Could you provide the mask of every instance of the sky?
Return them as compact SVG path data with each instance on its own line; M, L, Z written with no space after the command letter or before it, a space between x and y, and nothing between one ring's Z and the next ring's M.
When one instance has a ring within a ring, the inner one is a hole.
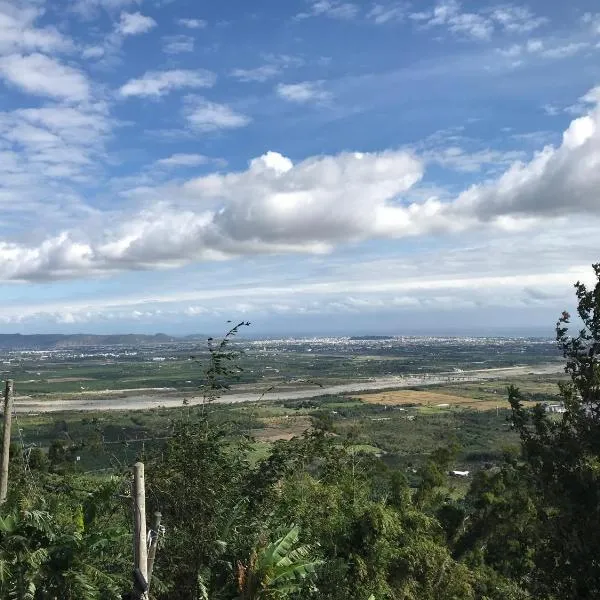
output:
M227 319L252 321L254 334L473 333L551 331L561 310L572 308L574 281L593 282L591 264L600 261L600 16L595 0L533 0L527 3L435 1L233 0L218 3L173 0L0 0L0 333L137 332L183 334L224 330Z

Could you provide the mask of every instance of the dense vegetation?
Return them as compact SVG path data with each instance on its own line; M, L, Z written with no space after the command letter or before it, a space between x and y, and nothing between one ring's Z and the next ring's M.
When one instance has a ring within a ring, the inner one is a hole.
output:
M151 598L183 600L285 598L441 600L600 599L600 304L600 265L594 265L598 282L592 289L576 284L581 331L573 338L567 332L570 316L564 312L557 326L557 337L570 379L558 389L567 411L561 415L548 415L540 405L530 410L518 388L509 388L512 425L521 442L516 452L507 451L476 473L465 493L458 493L448 476L459 450L456 444L440 445L417 470L390 463L337 432L335 422L316 418L312 429L299 438L275 442L267 455L257 456L253 439L224 419L215 418L211 404L183 409L163 446L137 456L146 463L148 509L161 511L164 526L150 589ZM55 443L48 454L37 451L24 456L17 446L12 454L9 499L0 509L0 598L82 600L126 598L131 588L132 552L130 477L128 471L85 475L73 471L68 446ZM211 348L205 393L209 401L236 371L236 353L229 350L227 339Z

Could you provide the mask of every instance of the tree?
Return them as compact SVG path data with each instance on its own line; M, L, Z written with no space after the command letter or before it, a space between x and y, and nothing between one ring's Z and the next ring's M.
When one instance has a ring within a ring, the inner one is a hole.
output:
M569 377L569 382L560 384L559 390L566 412L557 418L546 413L541 405L530 411L524 407L519 389L513 387L509 388L509 398L512 408L512 420L521 437L523 456L533 487L539 539L535 549L531 588L536 597L568 599L600 599L600 463L600 263L593 266L597 281L590 290L581 282L574 284L578 302L577 313L582 326L574 337L569 335L570 315L564 311L556 325L556 339L566 361L565 371Z
M115 568L119 560L119 548L126 532L113 528L107 528L101 533L91 527L87 532L83 521L76 518L69 529L48 511L28 507L24 501L22 507L14 509L0 518L0 597L18 600L40 600L59 598L63 600L118 600L125 581Z

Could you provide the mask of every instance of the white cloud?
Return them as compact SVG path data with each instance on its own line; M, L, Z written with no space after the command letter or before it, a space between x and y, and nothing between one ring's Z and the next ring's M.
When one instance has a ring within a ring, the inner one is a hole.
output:
M265 253L324 253L341 244L376 238L492 231L509 236L532 237L535 232L544 232L550 222L560 231L565 219L585 218L592 230L600 217L600 126L599 91L595 88L581 100L588 105L588 114L572 121L558 147L547 146L527 162L517 159L500 177L472 186L448 201L433 197L411 202L407 196L423 174L423 163L408 152L350 153L310 158L297 163L273 151L251 161L246 171L204 175L185 182L138 190L136 199L143 209L122 212L118 220L113 213L102 223L95 219L91 226L84 223L35 244L0 242L0 275L2 279L48 279L104 273L116 270L174 267L191 262ZM224 118L221 105L205 106L199 120L200 129L231 125L230 115ZM20 135L41 146L54 143L53 131L21 130ZM451 160L464 161L466 157L450 152ZM497 155L484 160L500 160Z
M16 3L1 1L0 6L0 52L5 53L37 51L47 52L69 50L73 47L72 42L61 34L56 28L51 26L35 27L35 23L43 14L43 9L33 4L29 6L20 6Z
M202 29L207 26L207 22L201 19L187 18L181 18L177 20L177 24L184 27L191 29Z
M553 60L562 59L570 57L580 53L590 48L589 42L574 42L564 43L560 41L550 40L530 39L526 43L520 44L513 44L506 48L500 48L496 51L501 55L508 58L518 58L523 59L527 56ZM521 60L515 64L520 65L523 61Z
M212 102L202 99L197 99L189 102L186 111L186 115L189 122L196 130L208 132L223 129L233 129L243 127L250 123L250 118L242 114L235 111L227 105Z
M259 67L248 69L240 69L242 68L235 69L231 72L231 76L243 82L264 82L278 75L281 71L279 66L272 64L266 64Z
M439 165L459 172L470 173L481 172L484 168L488 169L491 167L495 170L502 168L506 168L516 161L523 160L527 155L521 151L499 151L488 149L469 152L457 146L451 146L425 151L421 155L426 161L435 163Z
M71 7L72 10L85 18L91 18L97 15L100 10L105 10L111 12L115 12L132 5L137 5L141 4L142 0L74 0Z
M222 160L213 159L204 155L194 154L178 153L162 159L157 160L154 164L159 167L167 168L188 167L203 165L211 163L223 164Z
M0 58L0 73L6 80L30 94L59 98L69 101L83 101L88 99L90 91L88 82L84 74L79 71L43 54L35 53L26 56L14 54Z
M359 8L356 4L349 2L344 2L340 0L308 0L310 7L309 11L300 13L295 17L298 19L303 19L311 17L324 16L336 19L346 20L350 20L356 17L359 13Z
M331 99L333 94L323 89L324 81L307 81L293 84L279 84L276 89L278 95L285 100L298 103L307 103L311 102L322 103Z
M433 10L432 17L428 24L431 26L436 25L446 25L452 32L479 39L486 39L490 37L493 30L493 26L490 21L481 15L473 13L464 13L460 12L460 4L455 0L448 0L438 4Z
M176 54L193 52L194 48L194 38L186 35L174 35L170 36L166 36L162 39L163 51L168 54Z
M374 4L372 8L367 15L367 18L371 20L376 24L382 24L390 22L400 22L405 19L408 11L409 3L401 2L395 2L391 4Z
M592 277L588 262L594 251L592 227L577 227L578 240L589 241L571 243L569 234L558 230L467 244L461 248L413 252L409 262L403 258L358 259L350 263L338 263L327 256L327 272L319 271L320 261L316 258L316 271L291 273L283 284L279 273L264 277L261 282L250 285L246 282L231 285L148 293L142 296L105 297L47 302L2 306L1 317L4 322L20 322L38 319L72 318L79 322L109 319L129 319L135 315L152 319L180 315L190 317L206 314L228 318L238 312L237 307L245 304L254 313L317 314L347 312L374 312L416 310L475 308L502 306L512 309L551 307L553 313L567 304L572 296L572 283L576 280L589 281ZM535 265L527 260L525 255L536 255ZM564 252L567 245L570 255Z
M409 188L421 175L420 163L404 152L375 155L348 154L312 159L293 165L290 160L276 153L270 153L252 161L247 171L220 175L212 174L192 180L181 186L163 188L157 195L171 200L153 205L137 214L124 215L120 225L102 227L95 223L93 229L80 228L59 234L34 247L6 242L0 242L0 273L4 278L25 279L71 277L86 273L100 273L118 269L179 265L192 260L212 260L245 253L282 252L324 252L337 240L365 238L367 228L378 230L381 210L386 210L386 201ZM346 208L338 212L341 202Z
M529 163L516 162L495 182L471 187L460 195L451 208L456 214L473 215L480 219L491 219L501 215L522 216L556 215L583 212L597 214L600 207L597 193L600 188L600 171L596 168L600 163L600 114L597 107L589 114L574 120L563 135L563 143L557 148L549 146L540 151Z
M86 59L98 59L98 63L104 66L113 65L119 61L119 54L124 42L127 37L146 33L158 25L155 20L138 12L132 13L121 12L119 21L114 24L112 31L107 33L102 43L97 43L83 49L82 57ZM114 5L109 6L105 0L99 0L99 2L94 1L88 5L83 4L84 10L81 16L90 17L94 16L98 8L102 7L108 10L124 7L128 3L114 0Z
M76 191L79 184L88 185L99 176L105 158L104 143L111 131L111 124L104 105L86 103L69 105L49 103L41 107L19 109L0 113L0 208L3 212L2 231L39 231L41 227L52 232L57 226L64 227L73 226L82 219L87 219L94 211Z
M582 19L583 23L587 25L591 30L595 34L600 34L600 13L595 14L587 12L583 15Z
M288 68L300 66L304 64L304 60L298 57L287 55L278 55L268 54L263 56L266 63L258 67L248 69L240 68L235 69L231 72L231 76L243 82L264 82L278 75Z
M89 59L102 58L105 54L105 48L101 46L96 45L94 46L90 46L84 49L81 56L85 59Z
M117 27L117 32L124 36L144 34L157 26L156 21L152 18L144 15L139 12L131 13L122 12L120 16L120 21Z
M586 42L574 42L545 49L540 49L540 55L546 58L557 59L569 57L579 53L583 50L589 48L590 44Z
M548 21L545 17L537 17L526 7L509 4L486 9L475 12L464 12L459 0L441 0L430 10L410 14L409 18L423 27L445 27L451 32L459 36L481 40L488 40L495 31L502 31L509 34L526 34L538 28Z
M528 7L512 5L509 4L492 9L490 16L501 28L510 33L514 33L523 34L532 32L548 22L548 19L544 17L536 17Z
M118 90L122 97L140 96L145 97L151 96L156 97L164 96L174 89L191 88L206 88L211 87L215 84L216 76L212 72L204 70L179 70L159 71L150 71L144 74L142 77L130 80Z

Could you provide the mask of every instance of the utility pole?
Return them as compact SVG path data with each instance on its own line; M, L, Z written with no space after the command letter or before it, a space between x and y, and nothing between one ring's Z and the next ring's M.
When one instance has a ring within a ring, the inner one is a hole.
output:
M148 569L147 536L145 505L145 493L144 464L138 461L134 466L133 488L132 493L133 499L134 521L134 562L133 585L133 600L148 600Z
M159 533L162 514L156 511L153 515L150 532L149 531L150 541L147 563L148 565L147 569L148 575L148 585L150 586L158 543Z
M9 459L11 435L12 414L13 402L13 380L10 379L6 381L4 401L3 430L2 450L0 470L0 504L4 503L7 499L8 487L8 481Z

